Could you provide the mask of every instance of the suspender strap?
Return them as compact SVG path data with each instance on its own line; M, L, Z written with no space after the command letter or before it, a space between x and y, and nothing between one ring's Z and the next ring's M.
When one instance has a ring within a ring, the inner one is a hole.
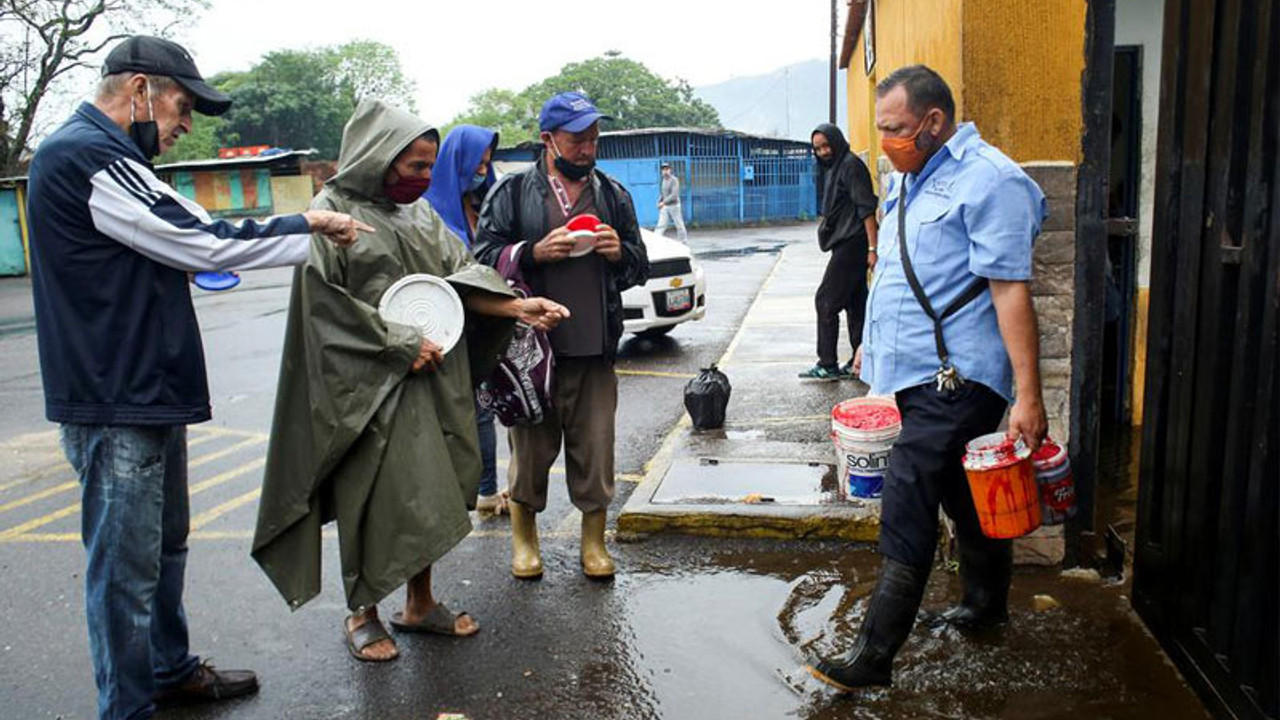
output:
M940 316L934 310L915 273L909 256L905 231L906 199L906 178L904 174L901 179L898 206L898 240L901 259L905 275L918 303L933 323L937 356L945 369L950 366L949 355L944 342L942 321L954 314L981 294L988 286L988 279L979 277L972 283L951 303L945 308Z

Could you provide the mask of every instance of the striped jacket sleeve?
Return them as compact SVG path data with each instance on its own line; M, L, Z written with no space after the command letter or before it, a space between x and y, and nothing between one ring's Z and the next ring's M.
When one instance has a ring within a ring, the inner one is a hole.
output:
M122 156L92 175L89 207L95 227L105 235L164 265L189 272L242 270L302 264L308 257L311 237L306 219L300 214L273 217L261 222L250 220L235 222L213 220L203 208L158 179L150 169Z

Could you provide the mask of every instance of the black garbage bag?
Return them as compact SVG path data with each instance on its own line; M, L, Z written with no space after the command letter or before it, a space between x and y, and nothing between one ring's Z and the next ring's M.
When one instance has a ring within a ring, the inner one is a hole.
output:
M684 392L684 403L695 428L702 430L719 428L723 426L731 391L731 385L728 378L714 364L708 368L703 368L698 375L687 383Z

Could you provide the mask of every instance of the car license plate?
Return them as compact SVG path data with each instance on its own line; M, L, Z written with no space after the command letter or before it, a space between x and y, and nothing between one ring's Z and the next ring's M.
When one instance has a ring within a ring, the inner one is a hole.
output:
M671 290L666 293L666 308L668 312L678 312L687 310L692 307L692 288L680 288L682 289Z

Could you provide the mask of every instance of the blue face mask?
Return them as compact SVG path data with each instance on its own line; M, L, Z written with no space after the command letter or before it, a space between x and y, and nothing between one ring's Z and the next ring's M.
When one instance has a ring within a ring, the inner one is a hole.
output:
M487 178L486 174L476 173L472 178L466 189L467 192L473 192L479 189L484 183Z

